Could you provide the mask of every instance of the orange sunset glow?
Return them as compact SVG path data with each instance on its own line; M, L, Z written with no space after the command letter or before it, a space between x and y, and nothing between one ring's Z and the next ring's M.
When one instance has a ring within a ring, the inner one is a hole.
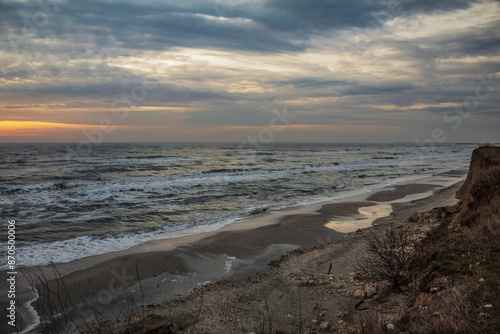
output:
M245 141L273 123L274 111L286 108L291 116L289 122L278 119L272 141L293 141L416 142L431 138L433 129L441 129L449 142L499 141L498 126L500 122L498 85L500 60L497 39L500 30L498 1L452 1L435 6L430 3L412 2L343 4L341 10L328 1L309 6L272 0L258 1L216 2L214 8L197 3L103 2L103 10L81 18L80 13L90 10L78 2L65 3L32 35L27 35L23 22L31 22L33 14L45 10L35 1L10 0L3 6L4 37L0 55L0 142L26 142L43 140L51 142L77 142L87 139L83 131L99 131L99 123L104 119L113 126L112 131L102 133L103 142L130 141L156 142Z

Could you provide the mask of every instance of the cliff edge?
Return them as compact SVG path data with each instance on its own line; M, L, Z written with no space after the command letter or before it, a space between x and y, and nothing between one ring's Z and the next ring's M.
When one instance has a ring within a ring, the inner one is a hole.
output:
M456 230L463 226L471 226L477 223L478 219L490 219L493 217L498 216L500 208L500 147L490 146L483 146L473 151L470 166L466 180L456 193L456 197L460 202L453 208L457 213L454 217L450 225L450 229Z
M500 290L500 147L484 146L473 151L467 178L455 194L459 201L455 206L436 208L428 212L416 214L410 217L410 221L427 223L433 226L424 239L418 244L420 265L416 266L414 298L408 300L414 304L398 322L400 333L500 333L500 314L499 310Z

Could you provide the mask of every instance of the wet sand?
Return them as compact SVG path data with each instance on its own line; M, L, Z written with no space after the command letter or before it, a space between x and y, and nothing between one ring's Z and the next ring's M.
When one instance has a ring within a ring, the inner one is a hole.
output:
M410 202L393 203L394 210L391 215L377 220L374 226L343 235L341 239L331 242L327 239L312 247L296 249L267 266L267 270L245 277L234 276L230 279L200 286L194 292L185 297L174 299L163 298L162 301L148 307L144 324L139 316L135 317L136 325L145 326L144 334L147 330L155 330L159 325L172 322L189 332L198 333L230 333L258 331L259 325L270 321L261 319L268 311L273 313L273 327L289 332L295 330L299 323L299 311L304 322L304 329L311 327L311 319L323 319L335 325L342 321L340 314L347 311L352 312L354 317L367 314L365 310L358 311L355 307L360 300L352 295L360 288L359 283L352 279L353 266L359 257L365 254L367 233L382 233L386 224L393 224L398 228L420 228L425 230L426 226L409 222L406 218L416 212L427 211L437 206L452 205L456 203L454 195L460 184L456 184L446 188L436 190L432 196ZM249 231L242 233L228 233L223 239L237 245L249 246L254 245L256 233L261 237L262 231L273 231L264 226L259 232ZM369 203L363 202L347 202L325 206L319 211L330 212L323 217L332 219L331 212L355 214L359 208ZM317 227L323 222L320 214L301 217L289 216L279 224L305 225L309 220ZM390 296L381 295L377 298L383 307L383 312L397 314L403 302ZM113 321L105 329L110 333L120 333L129 326L127 321ZM334 279L333 289L329 287L330 276ZM210 240L208 244L217 243L216 238ZM227 250L223 244L219 250ZM281 237L272 235L271 239ZM331 276L327 274L331 267ZM258 241L257 246L264 245ZM318 316L320 312L325 315Z
M424 184L406 184L402 185L398 185L394 186L394 189L380 191L372 195L367 198L368 201L388 202L400 199L410 194L423 193L433 190L440 187L438 185Z
M75 261L71 263L57 266L64 277L64 282L75 307L73 311L87 318L93 318L96 308L103 318L116 318L118 308L122 317L137 310L124 310L118 305L126 303L127 297L139 304L150 305L188 296L195 288L222 280L241 281L260 271L267 270L271 261L291 251L301 248L314 247L346 238L346 234L324 226L334 220L347 221L351 218L359 217L359 209L373 207L381 204L390 205L392 201L403 199L411 195L420 194L436 189L440 186L426 183L408 183L333 202L286 210L274 213L266 213L235 223L215 232L172 240L154 241L129 250ZM458 182L457 177L466 174L462 172L444 176L448 183ZM20 302L25 302L33 298L32 292L26 289L20 296ZM393 206L396 211L413 205L396 203ZM49 268L42 268L49 280L53 271ZM33 275L37 270L27 268L24 272ZM344 231L353 231L355 224ZM357 228L368 226L366 221ZM51 282L52 286L57 286L57 280Z

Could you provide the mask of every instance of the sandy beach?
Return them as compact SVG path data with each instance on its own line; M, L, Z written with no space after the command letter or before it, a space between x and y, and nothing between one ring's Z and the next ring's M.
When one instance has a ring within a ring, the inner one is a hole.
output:
M254 330L259 313L265 313L267 303L272 309L274 325L285 330L293 330L298 310L299 286L301 290L300 301L302 312L309 312L312 320L318 311L318 303L324 302L320 310L329 309L328 320L333 324L343 319L337 314L345 311L356 312L354 306L360 301L344 292L360 289L349 274L353 272L353 263L365 253L364 235L370 230L384 231L384 224L396 224L401 228L408 227L407 217L414 213L429 210L435 207L456 204L454 195L461 183L438 190L430 197L410 202L394 203L391 215L377 220L374 227L347 234L342 234L324 227L332 218L344 218L356 216L359 208L378 205L374 202L363 201L335 203L323 205L316 215L286 215L278 224L260 227L252 230L224 232L205 238L193 246L177 251L177 255L189 252L195 253L188 262L191 266L198 263L198 268L221 268L231 260L235 269L242 265L249 254L257 254L252 263L235 275L229 276L219 269L220 278L231 279L208 284L217 273L200 277L201 271L195 275L186 275L182 281L178 275L172 286L171 274L143 280L144 291L152 289L153 293L161 296L157 302L147 293L146 298L153 301L148 309L183 326L196 318L197 310L202 306L203 316L191 329L199 333L229 333L241 331L242 327L249 333ZM178 299L172 300L167 297L175 284L188 281L193 276L206 280L194 293L185 297L177 287ZM329 291L328 300L316 286L319 280L326 280L330 263L332 263L331 273L339 280L339 288L333 296ZM411 190L429 189L420 185L408 185L397 187L397 195L391 195L394 200L418 193ZM281 253L295 249L267 266L268 262ZM146 262L153 266L157 265L156 259L145 257ZM389 307L391 302L386 305L388 314L397 311ZM255 275L251 272L267 269ZM389 190L382 190L385 197ZM248 318L247 324L240 321ZM392 301L394 308L398 301ZM198 256L200 261L193 260Z
M247 286L249 280L259 282L258 288L276 289L273 280L281 281L290 275L297 275L298 282L304 279L308 272L327 272L329 261L333 263L333 274L348 277L352 269L353 260L362 253L364 229L376 219L374 229L388 223L405 224L406 217L413 213L428 210L434 207L453 204L458 183L465 175L466 171L454 171L450 173L426 177L416 181L397 184L329 202L260 214L227 226L215 232L148 243L125 251L117 252L57 265L57 273L52 267L23 269L25 275L33 277L43 272L50 285L56 287L60 280L53 277L63 276L66 293L72 304L71 312L76 322L95 320L97 314L104 319L114 319L138 312L144 303L147 309L164 302L175 306L174 319L179 309L196 307L197 302L187 302L199 295L200 291L212 291L215 304L220 294L228 294L224 299L230 304L239 304L230 298L238 298L227 286ZM19 286L21 304L33 300L33 293L22 282ZM286 288L278 289L279 295L295 298L294 286ZM275 273L270 264L280 257L280 268L290 268ZM258 300L262 301L261 293L250 289L244 294ZM214 304L206 309L220 312L224 309ZM33 314L26 314L27 321L38 321ZM222 328L216 333L228 333L236 329ZM209 302L211 297L204 293L204 303ZM349 302L339 300L343 309ZM296 254L308 253L295 259ZM40 308L40 300L34 306ZM254 311L260 309L253 304ZM421 197L426 198L409 201Z

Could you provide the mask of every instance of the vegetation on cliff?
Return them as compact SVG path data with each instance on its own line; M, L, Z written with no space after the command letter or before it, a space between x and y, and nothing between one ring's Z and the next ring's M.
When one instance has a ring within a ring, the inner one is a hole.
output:
M420 260L416 267L418 273L413 284L414 294L411 306L398 323L399 331L409 333L500 333L500 151L500 147L485 146L477 149L473 152L469 171L466 179L456 195L459 200L456 206L435 209L428 213L415 215L409 219L416 221L423 219L435 222L436 226L428 232L427 236L419 245Z

